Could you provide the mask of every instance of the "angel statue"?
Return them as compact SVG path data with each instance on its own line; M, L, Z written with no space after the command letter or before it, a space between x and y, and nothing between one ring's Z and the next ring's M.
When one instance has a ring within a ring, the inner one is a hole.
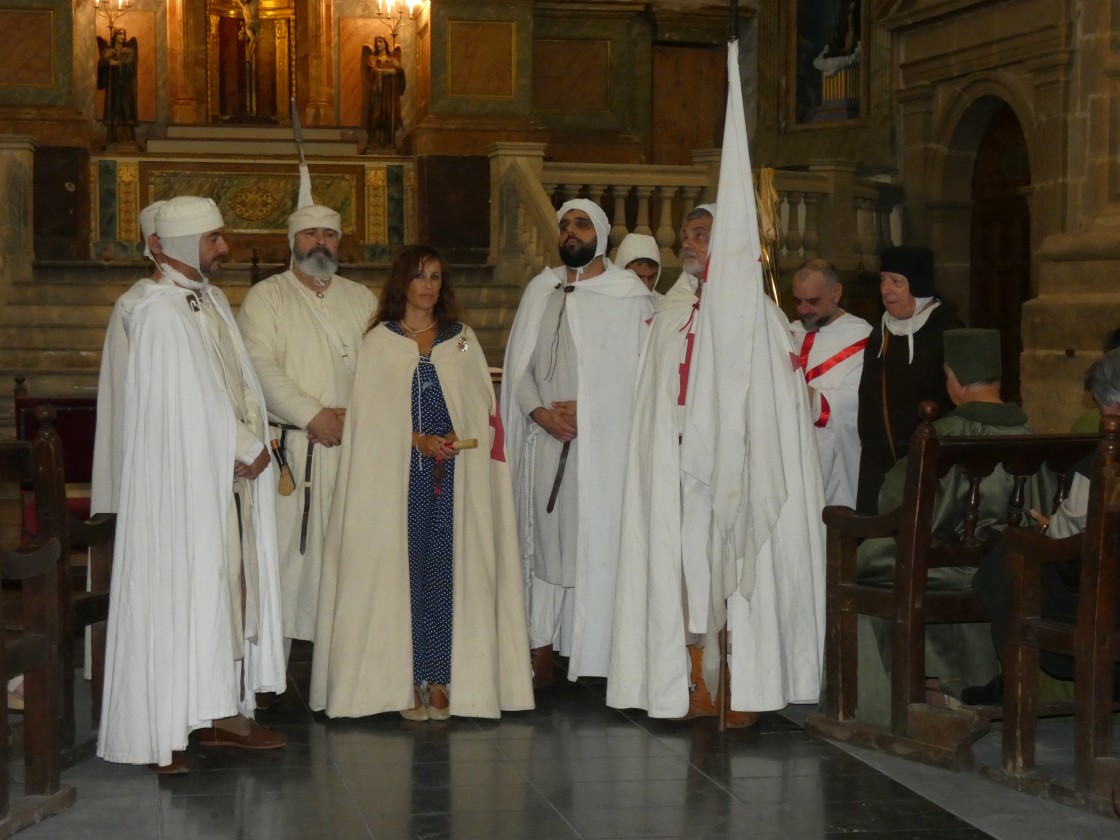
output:
M372 47L367 44L362 46L363 82L365 123L368 132L367 153L376 149L393 149L396 131L404 127L401 112L401 96L405 88L405 74L402 62L402 51L399 45L391 49L388 40L381 36L377 36Z
M113 28L108 41L97 35L99 51L97 88L104 91L103 119L110 144L127 143L136 144L135 129L137 118L137 69L138 45L135 37L129 39L124 28Z

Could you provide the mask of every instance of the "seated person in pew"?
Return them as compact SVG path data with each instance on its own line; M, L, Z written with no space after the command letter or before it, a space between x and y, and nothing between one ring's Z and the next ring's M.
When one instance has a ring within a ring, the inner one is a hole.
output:
M1032 434L1025 414L1017 404L1003 402L1000 396L1001 376L1000 336L997 330L955 329L944 332L946 386L955 409L933 423L939 437L962 436ZM942 692L956 698L962 689L991 674L995 661L985 624L945 624L926 627L926 673L930 678L931 702L943 702ZM861 616L859 718L871 722L885 722L889 717L889 690L890 628L888 622ZM969 481L955 468L940 481L931 518L931 533L951 532L961 536ZM1006 525L1013 480L998 466L980 485L981 498L975 535L979 538ZM866 540L858 549L857 561L860 583L889 585L893 584L896 544L893 536ZM902 503L908 461L902 458L887 474L879 496L878 513L887 513ZM968 590L975 568L971 567L930 568L927 587L936 590ZM879 656L872 652L866 622L871 624ZM1032 505L1038 489L1032 488Z
M1005 642L1010 604L1010 580L1006 568L1004 548L1001 544L982 561L972 581L973 591L988 608L991 618L991 639L995 654L1001 657ZM1068 493L1052 516L1048 518L1035 509L1029 512L1050 539L1060 539L1084 533L1088 509L1091 471L1094 454L1090 454L1074 466L1069 477ZM1041 571L1041 611L1044 618L1072 622L1076 619L1078 600L1078 580L1069 576L1062 567L1043 564ZM1091 365L1085 375L1085 384L1103 416L1120 414L1120 349L1113 349ZM971 686L962 692L961 700L970 705L999 705L1003 699L1002 671L985 684ZM1042 649L1039 662L1043 673L1057 680L1072 681L1074 677L1074 661L1071 656ZM1120 667L1114 673L1113 693L1120 693ZM1043 693L1055 693L1059 686L1044 686ZM1064 690L1072 693L1071 683Z

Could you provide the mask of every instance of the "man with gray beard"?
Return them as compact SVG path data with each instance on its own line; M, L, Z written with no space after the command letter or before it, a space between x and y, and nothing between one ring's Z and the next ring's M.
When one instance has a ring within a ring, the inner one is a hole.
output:
M275 487L284 635L288 651L291 639L314 640L323 545L339 460L344 418L352 389L357 351L377 304L375 297L366 287L337 275L341 220L337 211L313 204L296 210L289 218L290 270L254 285L243 302L237 322L262 385L274 438L279 442L279 452L294 474L296 489L283 480Z

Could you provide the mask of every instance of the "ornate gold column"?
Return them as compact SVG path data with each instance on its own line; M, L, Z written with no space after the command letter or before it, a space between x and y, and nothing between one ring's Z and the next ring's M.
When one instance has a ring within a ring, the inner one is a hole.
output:
M333 0L296 0L296 89L297 105L300 109L304 124L313 126L332 125L337 122L337 106L334 79L334 25Z
M168 76L170 119L171 124L205 124L208 120L206 94L206 42L207 34L206 3L195 0L167 0Z

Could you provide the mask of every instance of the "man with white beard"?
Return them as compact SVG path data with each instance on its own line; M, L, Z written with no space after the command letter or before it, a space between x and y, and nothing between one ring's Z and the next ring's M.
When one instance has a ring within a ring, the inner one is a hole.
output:
M610 225L605 213L590 199L572 199L557 211L559 249L564 266L545 269L527 285L513 324L505 358L501 408L517 504L520 542L530 579L529 612L535 687L553 682L553 649L569 657L568 677L605 676L609 667L622 490L638 357L654 307L653 295L632 272L617 268L605 257Z
M643 708L653 717L690 719L718 714L701 667L708 616L711 581L707 547L712 501L708 490L682 471L680 452L698 316L707 275L710 240L717 205L703 203L689 212L681 231L682 275L660 301L640 363L624 495L612 656L606 700L614 708ZM727 726L740 729L758 721L757 713L728 711Z
M826 505L855 506L860 456L860 444L857 424L859 383L862 374L864 350L871 327L868 322L841 309L839 305L843 289L833 265L825 259L810 259L802 264L792 278L792 291L798 318L791 322L790 330L809 389L821 466Z
M257 491L274 480L267 446L264 397L224 296L210 283L228 252L220 210L209 198L177 197L160 206L154 223L162 257L157 282L141 285L123 324L128 342L124 383L114 390L122 395L118 515L107 639L106 676L97 755L109 761L151 765L161 773L185 773L188 733L200 729L198 741L207 746L262 750L284 747L286 738L254 722L255 692L283 691L285 677L281 634L276 530L272 492ZM109 432L99 416L98 437Z
M288 235L292 253L291 270L256 283L244 299L237 321L265 395L275 441L295 476L295 488L275 485L285 646L293 639L314 640L323 547L339 461L344 419L351 392L358 348L376 305L376 298L366 287L337 275L341 222L340 214L327 207L312 205L295 210L289 218Z

